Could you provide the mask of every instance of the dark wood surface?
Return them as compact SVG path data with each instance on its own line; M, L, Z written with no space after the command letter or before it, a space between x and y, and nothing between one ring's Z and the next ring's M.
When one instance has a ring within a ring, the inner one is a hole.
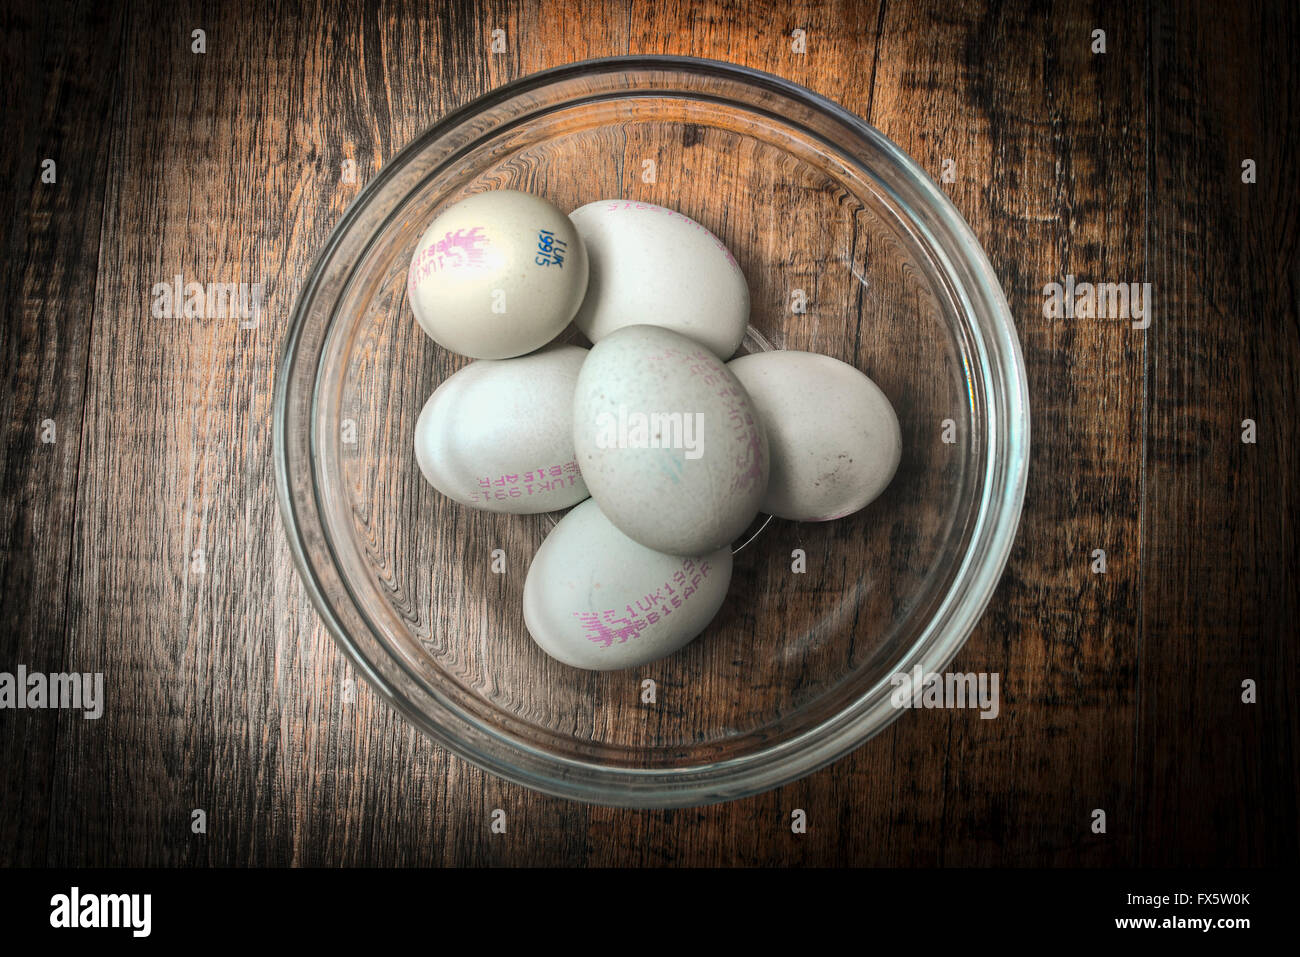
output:
M1297 674L1300 340L1295 163L1300 7L1286 2L1192 6L880 3L453 4L428 8L199 5L6 5L3 15L4 328L0 344L0 669L104 671L115 707L97 722L54 711L0 712L0 861L11 864L496 864L1251 865L1297 861ZM289 313L320 246L363 182L440 115L513 78L576 59L637 52L699 55L742 63L805 84L871 121L940 178L946 158L956 161L947 190L984 245L1013 307L1029 373L1035 444L1020 534L998 594L954 667L1003 674L1001 718L952 711L899 722L853 754L802 781L740 802L679 811L612 810L553 799L495 779L430 744L363 686L352 703L338 700L349 670L298 583L275 505L271 460L271 390ZM177 273L264 278L268 304L259 326L153 320L149 287ZM1152 325L1044 319L1043 285L1066 276L1154 284ZM208 811L207 834L190 833L191 808ZM338 182L343 159L358 163L357 185ZM793 808L807 810L808 833L790 833ZM490 832L492 809L508 810L507 833ZM194 28L207 30L207 53L189 51ZM40 182L44 158L57 161L57 183ZM506 53L488 52L495 28L506 30ZM807 53L791 51L792 30L807 30ZM1243 680L1258 683L1258 703L1242 703ZM1089 569L1095 548L1106 549L1106 574ZM1242 443L1242 420L1257 422L1257 443ZM1092 30L1106 30L1106 53L1092 53ZM1107 811L1106 834L1090 829L1095 808ZM1257 182L1242 183L1244 159L1257 163Z

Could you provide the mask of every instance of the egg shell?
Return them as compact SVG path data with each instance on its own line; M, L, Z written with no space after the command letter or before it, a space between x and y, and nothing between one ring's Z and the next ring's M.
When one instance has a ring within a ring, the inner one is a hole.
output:
M553 346L531 355L503 360L477 360L446 379L426 402L416 424L414 444L417 462L426 479L442 493L459 502L490 511L512 513L538 513L566 508L588 497L588 491L579 471L572 440L573 395L579 370L588 351L574 346Z
M550 533L534 557L525 582L523 600L525 623L535 642L549 655L570 666L591 670L618 670L637 666L668 656L696 638L716 615L724 600L734 566L729 546L700 557L670 556L644 547L623 534L606 518L594 500L587 500L565 515Z
M443 347L469 357L499 359L527 354L550 342L568 325L581 303L588 282L588 260L582 240L565 214L546 199L513 190L494 190L470 196L440 213L425 231L414 250L408 274L408 294L415 317L426 333Z
M664 328L642 325L619 328L593 346L581 369L575 391L574 446L587 487L611 522L627 535L647 547L677 555L702 555L734 541L754 519L768 482L768 443L759 417L740 382L711 351L684 336Z
M619 200L603 200L582 206L569 215L586 244L590 268L587 294L573 322L594 344L618 328L639 324L660 325L696 340L725 360L734 354L747 328L750 305L749 291L742 271L725 245L707 228L678 212L653 204Z
M877 498L891 482L901 459L902 443L898 418L888 398L870 378L852 366L828 356L798 351L772 351L741 356L727 364L751 395L770 441L771 473L761 510L778 517L801 521L828 521L856 512Z

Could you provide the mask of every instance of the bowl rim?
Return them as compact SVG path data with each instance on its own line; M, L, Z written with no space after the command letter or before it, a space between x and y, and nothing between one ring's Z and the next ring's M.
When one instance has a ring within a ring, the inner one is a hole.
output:
M990 447L995 426L1004 429L1001 457L992 448L982 471L984 493L964 557L952 581L967 584L950 621L938 634L960 636L926 645L924 633L903 655L902 661L913 657L929 671L941 671L960 652L992 599L1019 529L1030 456L1030 418L1027 377L1020 341L1006 297L984 250L963 216L923 168L876 127L828 98L790 80L739 64L691 56L630 54L574 61L513 79L452 110L410 141L361 188L330 232L296 298L277 367L273 403L273 459L279 512L298 576L337 646L373 687L414 726L449 751L485 771L533 790L584 803L629 808L681 808L732 800L767 791L806 776L842 758L888 727L906 709L889 707L882 721L879 707L861 708L877 687L864 690L834 716L791 737L747 754L703 765L669 768L618 768L550 753L480 725L436 694L439 721L419 707L370 663L337 615L308 556L291 486L287 437L288 389L309 311L328 264L362 212L394 177L430 144L480 112L534 90L594 72L665 71L703 75L756 87L810 105L869 141L895 164L950 235L959 242L971 278L991 310L989 334L1003 359L998 368L1005 376L1001 414L989 418ZM500 741L515 753L559 767L550 775L523 770L446 727L447 717L468 725L479 736ZM924 234L952 277L953 265L927 227L913 217L908 223ZM980 537L991 507L997 509L998 525ZM910 212L912 206L877 178L874 182ZM972 581L969 568L976 544L985 545ZM952 602L954 584L933 614L934 619ZM966 288L958 283L957 294L970 315ZM310 488L318 513L321 505L315 478ZM317 461L315 428L310 439L313 467ZM319 366L310 406L317 407ZM398 655L391 659L415 679ZM335 548L326 535L326 546L333 560ZM994 502L989 482L1001 489ZM597 776L598 782L581 781L582 775ZM938 653L924 661L930 648Z

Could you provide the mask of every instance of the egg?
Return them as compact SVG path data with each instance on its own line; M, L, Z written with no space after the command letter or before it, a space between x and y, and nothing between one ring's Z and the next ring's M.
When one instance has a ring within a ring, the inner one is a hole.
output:
M573 322L595 344L617 329L636 324L658 325L694 339L724 360L733 356L747 329L750 299L744 275L727 247L708 229L678 212L653 204L620 200L604 200L585 205L569 214L586 246L590 267L587 294Z
M732 554L727 546L698 557L671 556L644 547L620 532L606 517L593 499L576 506L553 528L536 553L525 580L523 606L526 627L536 643L551 657L574 667L591 670L615 670L638 666L670 655L698 636L721 609L732 574Z
M573 448L573 400L577 377L588 351L579 347L556 345L521 358L474 361L445 380L427 401L418 418L414 437L415 457L423 475L439 491L458 502L494 512L537 513L567 508L589 496Z
M751 400L732 372L706 347L667 328L639 325L620 328L601 339L591 350L580 370L574 396L574 445L586 484L608 519L625 534L650 549L683 556L706 554L735 540L754 519L768 483L768 442Z
M554 339L572 319L587 289L588 263L585 248L571 221L557 207L540 197L508 189L478 193L453 205L437 216L417 243L408 273L408 297L418 323L435 342L457 353L476 358L502 359L530 353Z
M877 498L891 482L901 459L902 443L899 422L889 399L869 377L850 365L828 356L798 351L772 351L741 356L727 364L751 396L770 442L771 474L760 510L778 517L801 521L828 521L856 512Z

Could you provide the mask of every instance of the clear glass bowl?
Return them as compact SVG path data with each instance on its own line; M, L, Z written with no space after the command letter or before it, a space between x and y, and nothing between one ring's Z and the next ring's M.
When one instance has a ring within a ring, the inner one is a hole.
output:
M1004 295L973 233L947 198L907 154L863 121L800 86L738 66L679 57L620 57L565 66L513 82L446 117L396 156L361 193L335 229L297 302L275 391L276 478L287 533L303 580L330 631L366 678L416 725L452 752L503 778L555 795L616 806L678 807L738 798L799 778L856 748L900 714L889 702L895 672L942 671L968 637L1000 578L1019 520L1030 448L1024 363ZM468 361L436 346L418 328L404 296L407 265L422 229L442 208L470 194L497 187L542 194L567 211L599 198L629 198L673 207L709 227L732 249L750 284L753 307L748 344L826 353L864 370L890 395L901 421L904 452L898 475L881 499L849 518L815 525L772 520L738 553L728 600L704 635L670 658L624 673L573 670L544 656L525 631L520 601L528 563L556 517L495 515L456 505L424 483L411 451L416 416L435 386ZM656 703L642 703L642 680L656 682ZM497 548L506 573L492 571Z

